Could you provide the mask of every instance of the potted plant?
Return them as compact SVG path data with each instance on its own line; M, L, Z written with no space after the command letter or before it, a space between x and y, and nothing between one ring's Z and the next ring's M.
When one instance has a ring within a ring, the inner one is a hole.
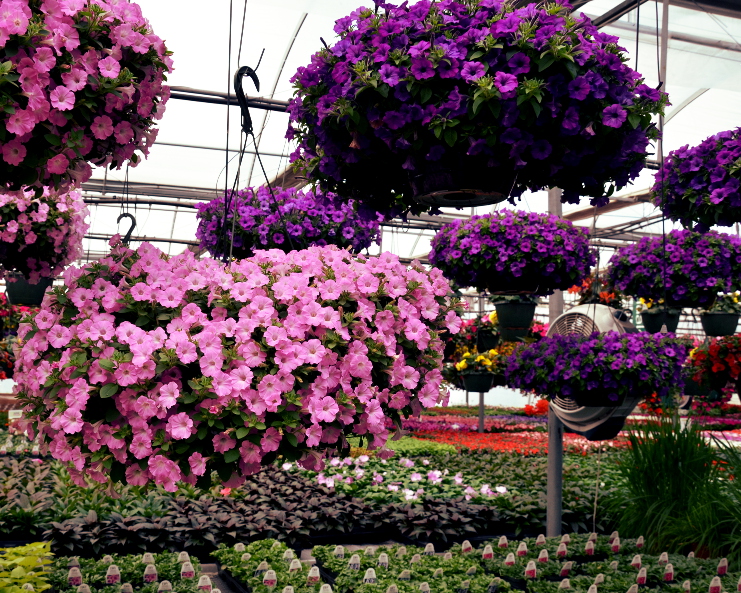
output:
M214 257L221 258L231 255L237 258L249 257L258 249L279 249L283 251L306 248L312 245L324 245L331 244L357 252L367 248L379 239L379 220L366 220L358 216L352 200L342 201L334 193L322 194L319 190L272 189L263 186L257 189L249 188L235 193L229 192L227 200L223 196L197 205L199 224L195 235L201 242L201 247L207 249Z
M715 225L728 226L741 221L738 208L741 203L741 173L737 164L741 154L741 127L710 136L697 146L691 147L686 145L669 153L664 160L663 167L655 174L655 182L651 190L652 201L667 216L689 228L697 222L696 230L706 230Z
M741 336L737 335L710 338L691 351L688 364L693 380L701 386L706 386L710 389L704 389L697 395L706 395L708 400L714 402L724 399L726 395L723 391L730 384L738 388L739 379L741 375Z
M120 167L128 162L135 166L140 161L137 150L145 155L157 136L153 121L162 117L170 90L162 84L173 63L163 41L153 34L137 3L114 3L107 7L96 3L78 2L55 5L44 2L20 2L13 5L12 27L4 29L3 47L0 51L0 81L4 83L0 95L0 138L2 145L0 164L0 185L14 192L33 186L38 198L46 185L56 188L87 182L92 172L90 164Z
M594 271L580 283L569 288L567 292L570 294L578 295L578 304L602 304L617 309L623 309L626 305L627 296L610 284L608 276L605 271L599 272Z
M700 317L703 329L708 337L730 336L735 334L741 312L741 303L739 303L739 297L741 292L737 291L731 293L719 293L711 305L701 312Z
M640 333L624 334L605 332L589 336L555 335L515 350L509 358L506 374L507 384L512 388L530 391L549 397L574 400L578 406L599 407L620 406L627 397L644 398L655 392L664 399L676 391L682 379L682 365L686 359L687 347L682 341Z
M577 203L581 196L590 196L592 205L604 205L615 187L623 187L638 175L645 163L649 142L659 136L651 117L663 112L667 95L644 84L641 76L630 68L617 38L598 31L585 15L575 16L567 4L535 3L520 7L511 2L470 2L459 0L442 3L377 3L375 9L362 8L336 22L337 43L321 50L291 78L296 92L289 108L291 122L287 137L300 145L292 157L293 165L325 189L358 200L367 212L391 216L406 212L436 211L438 206L481 205L520 197L525 190L562 187L564 202Z
M501 210L488 215L478 216L445 224L432 240L429 258L431 264L442 270L444 275L460 286L474 286L480 290L487 289L493 296L503 341L514 341L525 336L533 319L537 301L533 295L549 295L556 289L567 289L587 276L597 259L589 246L588 232L554 215L510 210Z
M646 332L654 334L660 332L665 325L667 332L672 333L676 332L681 315L681 308L666 307L663 299L659 299L656 304L650 299L646 299L640 298L636 308L637 312L641 314L641 321Z
M619 248L611 258L608 273L609 280L619 290L634 297L643 299L649 310L642 315L648 331L653 321L659 328L673 316L678 320L678 310L684 307L697 307L710 306L716 298L718 292L731 293L741 288L741 239L731 235L714 232L700 233L687 230L673 230L664 237L645 237L635 243ZM660 315L667 315L661 320Z
M210 485L212 469L231 487L281 455L308 468L321 468L324 450L347 451L346 434L362 435L376 449L389 437L386 418L400 426L401 417L435 405L440 399L442 344L438 332L459 330L459 304L448 300L449 286L439 271L403 265L389 252L376 257L355 256L332 245L287 253L272 249L226 265L210 258L198 259L189 250L170 258L147 242L134 251L114 241L110 256L66 272L64 285L53 289L37 314L21 326L18 336L22 342L16 372L18 398L24 404L29 432L39 435L53 457L69 463L71 476L81 484L84 475L100 482L125 480L134 486L154 482L173 492L180 481ZM82 307L90 316L76 314Z
M462 384L467 391L480 392L488 392L494 385L495 376L491 369L493 362L490 357L494 351L480 353L472 353L468 352L464 354L460 362L455 364L455 368L460 374Z
M0 327L1 325L0 336L3 338L16 335L21 321L26 315L37 312L38 308L21 305L13 305L9 302L5 293L0 293Z
M82 254L82 239L89 226L86 219L89 213L79 191L58 191L47 188L40 194L30 190L0 194L0 224L3 230L0 234L0 272L6 279L7 299L14 305L39 305L46 289L63 269Z

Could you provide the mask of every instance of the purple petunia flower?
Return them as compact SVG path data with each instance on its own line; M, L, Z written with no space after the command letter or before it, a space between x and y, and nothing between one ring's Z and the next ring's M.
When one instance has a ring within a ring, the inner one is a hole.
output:
M484 76L486 70L483 64L479 62L465 62L461 70L461 76L466 82L470 83L474 82Z
M517 77L514 75L499 71L494 74L494 84L501 93L506 93L511 91L517 88L518 82Z
M607 106L603 111L602 123L606 126L617 128L621 127L627 117L627 111L623 107L618 104Z
M435 73L434 66L430 60L423 58L412 59L411 71L413 76L419 80L427 79L433 77Z

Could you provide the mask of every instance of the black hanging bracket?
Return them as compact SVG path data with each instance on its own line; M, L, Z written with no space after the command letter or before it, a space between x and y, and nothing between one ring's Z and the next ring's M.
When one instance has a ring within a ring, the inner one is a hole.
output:
M248 106L248 100L243 90L243 81L244 77L249 77L253 82L258 92L260 88L260 85L256 70L248 66L242 66L236 72L234 78L234 88L236 96L242 115L242 129L247 136L254 135L253 125Z
M126 246L130 242L132 234L135 228L137 223L135 218L132 214L128 213L121 213L117 219L117 223L120 223L122 219L127 218L131 219L131 224L122 241Z

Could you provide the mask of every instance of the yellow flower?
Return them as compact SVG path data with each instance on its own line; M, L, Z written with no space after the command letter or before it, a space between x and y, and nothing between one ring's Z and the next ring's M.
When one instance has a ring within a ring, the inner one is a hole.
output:
M460 371L465 370L468 366L466 362L464 361L462 361L455 364L455 366L456 370Z
M493 311L488 316L490 323L495 324L497 324L498 320L498 319L497 315L495 311Z

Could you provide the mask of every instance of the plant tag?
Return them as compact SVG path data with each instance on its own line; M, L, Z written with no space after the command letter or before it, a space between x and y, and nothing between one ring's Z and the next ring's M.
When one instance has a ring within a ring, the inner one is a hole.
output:
M607 542L611 544L616 538L619 538L619 534L618 531L613 531L610 536Z
M737 584L737 592L741 592L741 576Z
M294 593L294 587L292 586L288 585L283 588L282 593ZM217 590L216 589L212 591L212 593L216 593Z
M598 538L597 534L595 532L591 532L588 538L588 541L591 541L596 542Z
M647 576L647 571L646 567L641 567L636 578L636 584L639 585L644 585L646 584Z
M719 562L717 569L717 574L721 576L727 574L728 570L728 562L727 558L722 558Z
M68 584L71 586L78 586L82 584L82 575L79 567L73 567L69 569L68 576Z
M377 578L376 573L374 568L368 568L365 573L363 580L363 584L377 584Z
M543 563L547 563L549 560L549 555L547 549L542 549L539 554L538 557L538 562Z
M645 541L644 536L639 536L637 540L636 541L636 547L639 549L643 548L645 543Z
M595 578L593 583L594 585L598 585L603 583L605 579L605 577L603 573L598 573Z
M296 558L295 558L291 560L288 571L289 573L300 572L301 572L302 568L302 564L300 560Z
M468 580L463 580L459 585L457 589L457 593L468 593L470 586L470 581Z
M401 546L397 551L395 556L399 559L406 555L407 553L407 549L405 546Z
M565 534L561 537L560 542L560 543L569 544L571 543L571 539L569 534Z
M80 563L79 565L79 560L77 557L74 557L70 558L67 564L67 568L78 567L79 569Z
M398 580L403 581L410 581L411 579L411 572L408 570L403 570L399 575Z
M320 588L320 593L333 593L332 590L331 586L328 584L322 584Z
M262 560L259 564L256 570L255 571L254 576L259 576L265 574L265 573L270 567L266 560Z
M560 573L560 577L563 578L568 577L569 574L573 567L573 561L566 561L562 566Z
M685 593L690 593L691 589L691 581L689 580L685 580L682 585L682 588Z
M235 544L233 549L237 552L245 552L246 547L245 544L240 542L240 543Z
M501 580L500 578L494 578L489 584L487 589L487 593L497 593Z
M250 553L244 553L241 557L241 562L248 562L251 560L252 556Z
M113 563L113 559L112 556L108 555L106 555L100 560L104 563L107 564L111 564Z
M284 552L283 556L283 560L290 563L294 558L295 560L295 554L293 550L289 548Z
M477 566L475 565L473 565L467 569L465 574L468 576L473 576L475 575L477 571Z
M360 568L360 559L358 554L353 554L350 559L348 564L348 568L351 570L359 570Z
M212 588L212 583L210 577L206 575L201 575L199 578L197 588L198 586L198 590L202 590L204 591L211 592L213 587Z
M559 585L558 589L560 590L565 589L571 589L570 581L568 578L564 578Z
M418 590L422 593L430 593L430 587L428 583L424 582L419 585Z
M611 549L612 553L619 553L621 545L619 536L618 538L617 536L611 543Z
M494 554L491 545L487 544L484 548L482 554L482 559L486 560L490 560L494 558Z
M280 542L276 541L271 545L271 550L277 548L281 546Z
M182 563L180 574L181 579L189 579L195 577L195 571L192 563L190 561Z
M543 534L539 534L536 539L536 545L541 546L546 544L546 540L544 535Z
M394 584L392 584L387 588L386 593L398 593L398 586Z
M508 546L508 541L506 537L507 536L501 536L498 543L498 547L501 548L507 548Z
M428 543L425 547L423 552L425 556L426 555L431 556L435 554L435 549L433 544L432 543Z
M165 592L169 592L173 590L171 582L167 580L164 580L159 584L158 589L158 593Z
M598 589L596 585L594 584L592 584L589 588L587 592L588 593L598 593Z
M658 564L663 565L667 564L668 562L668 553L666 552L662 552L659 557L658 560Z
M525 542L521 542L518 547L516 551L517 556L520 557L526 556L528 552L528 550L527 546Z
M111 564L108 568L106 572L106 584L117 584L121 582L121 578L120 571L117 565Z
M631 566L636 569L638 570L640 569L642 564L642 560L641 555L635 555L632 560L631 562Z
M590 556L594 555L595 549L595 545L593 540L589 540L586 542L585 549L585 555Z
M222 591L218 588L213 588L211 592L212 593L222 593ZM291 590L292 592L292 587Z
M264 574L263 579L263 584L265 587L272 588L277 585L277 576L275 571L271 569Z
M309 570L307 578L307 584L315 584L320 582L320 574L318 566L314 565ZM359 560L358 562L358 568L355 570L359 570L360 566Z
M344 559L345 555L345 548L341 545L337 545L333 551L333 555L335 558Z
M467 554L473 552L473 547L469 540L466 540L462 542L461 547L461 553L463 554Z
M369 546L365 548L364 555L367 556L374 556L375 554L376 549L374 547L370 546Z
M144 583L152 583L158 581L158 575L156 567L154 564L147 564L144 569L143 577Z
M133 586L129 583L123 583L121 586L120 593L134 593Z
M410 562L410 564L420 563L421 561L421 555L419 554L414 554L411 559Z
M190 561L190 558L188 552L183 551L179 553L178 558L178 562L182 563Z
M515 563L515 556L513 553L509 553L506 557L504 563L505 565L509 566L513 566Z
M141 558L141 562L145 564L155 564L155 560L153 554L151 553L144 553Z
M672 564L668 563L665 567L664 572L663 579L665 582L669 582L674 580L674 568Z
M446 561L451 561L453 558L453 556L451 552L446 552L443 556L443 560Z
M638 593L638 585L636 584L634 584L630 586L627 593Z
M693 559L695 558L695 554L694 551L690 551L687 556L688 559Z
M76 591L76 593L91 593L91 590L88 584L82 584L80 585L79 585Z
M441 568L439 568L435 570L433 574L433 578L442 578L443 574L443 569Z
M556 554L557 558L565 558L568 552L567 544L562 542L558 545L557 552Z
M618 561L616 560L614 561L612 561L609 566L611 571L612 570L614 571L618 570Z
M377 565L384 568L388 569L389 565L389 558L387 553L383 552L384 553L379 554Z
M720 593L721 591L721 581L719 577L715 575L711 581L709 586L708 593Z
M536 578L537 574L537 571L535 561L531 560L532 561L529 561L527 565L524 573L526 578Z

